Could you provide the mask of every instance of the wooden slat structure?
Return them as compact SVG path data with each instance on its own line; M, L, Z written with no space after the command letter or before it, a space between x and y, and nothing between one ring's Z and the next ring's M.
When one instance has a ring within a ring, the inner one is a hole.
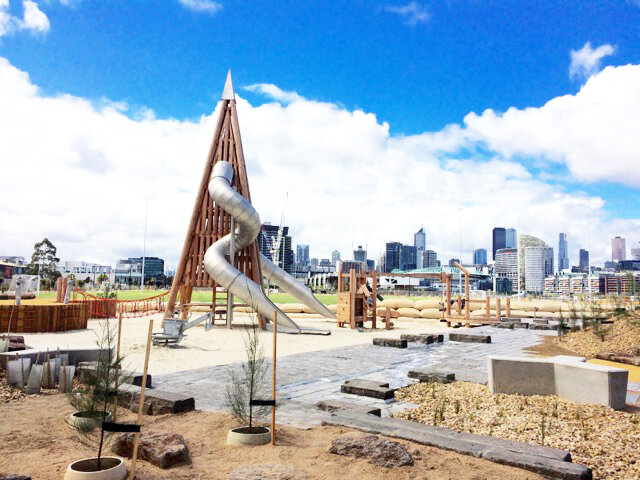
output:
M240 133L234 92L229 71L223 94L217 122L186 236L169 297L165 318L169 318L173 314L179 293L181 305L190 304L193 287L211 287L213 291L211 307L215 310L218 303L216 297L217 285L204 269L203 262L205 252L215 241L230 233L231 216L213 202L208 191L209 180L214 164L220 161L226 161L232 164L234 170L233 185L241 195L251 202L248 180ZM257 241L235 254L234 266L260 286L262 279ZM259 315L259 325L264 328L264 319ZM181 308L185 319L188 307Z
M5 333L9 331L13 333L28 333L57 332L80 329L86 329L91 309L90 301L77 303L41 305L32 304L16 305L0 305L0 331Z

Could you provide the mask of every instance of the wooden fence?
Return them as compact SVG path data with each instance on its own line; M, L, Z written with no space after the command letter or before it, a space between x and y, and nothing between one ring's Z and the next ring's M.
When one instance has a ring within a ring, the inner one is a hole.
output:
M4 333L8 331L15 333L35 333L58 332L77 329L86 329L91 309L91 301L65 304L40 305L0 305L0 332Z

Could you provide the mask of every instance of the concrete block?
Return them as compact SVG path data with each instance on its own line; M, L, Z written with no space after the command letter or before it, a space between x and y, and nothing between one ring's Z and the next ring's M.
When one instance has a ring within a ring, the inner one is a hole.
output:
M401 340L405 340L408 342L414 342L424 344L429 344L434 343L434 335L416 334L401 334Z
M373 415L379 417L381 416L381 408L375 407L336 400L325 400L317 403L316 405L318 409L325 411L332 412L342 410L352 410L361 413Z
M524 453L515 452L500 448L492 448L482 453L482 458L496 463L521 468L538 474L548 479L569 480L592 480L592 473L591 469L583 465Z
M617 410L626 407L626 402L628 375L628 370L593 364L570 361L555 361L554 366L556 396L580 403L590 403L604 405Z
M522 357L507 357L489 356L487 360L488 364L488 370L489 388L492 393L501 393L531 395L555 395L555 389L554 372L553 363L545 359Z
M456 378L455 373L443 373L431 371L417 370L410 370L407 376L418 380L422 383L428 383L432 382L437 383L449 383L454 382Z
M403 348L407 348L407 340L400 339L386 338L373 338L373 345L387 347Z
M470 343L491 343L491 335L478 335L472 334L454 333L450 333L449 336L449 340L452 341Z
M178 394L157 389L145 390L145 397L143 407L143 413L149 415L173 414L191 411L195 409L195 401L193 397ZM137 412L140 396L141 388L134 385L124 384L118 387L118 403L122 406L131 410Z
M99 357L102 353L106 354L108 350L102 350L97 346L89 346L85 347L68 347L60 348L60 354L69 354L69 365L76 365L81 362L88 362L97 361ZM43 364L47 350L46 348L35 348L23 350L18 352L4 352L0 353L0 364L5 370L7 360L14 360L17 354L19 358L30 358L33 364L40 353L40 358L39 363ZM49 353L53 359L57 354L57 346L53 346L49 348ZM112 355L114 354L112 350Z
M495 323L490 326L492 326L496 328L510 329L514 329L515 323L517 322L501 322L499 323Z
M347 380L341 387L341 392L344 393L385 400L394 398L395 390L390 388L388 383L382 383L375 381L360 379L353 379L351 380Z
M523 322L518 322L514 323L514 328L522 328L527 329L530 327L529 323Z

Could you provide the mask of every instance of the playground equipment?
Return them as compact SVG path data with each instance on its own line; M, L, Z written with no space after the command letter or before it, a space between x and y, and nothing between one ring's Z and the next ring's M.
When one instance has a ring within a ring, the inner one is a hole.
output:
M281 332L293 333L321 333L316 330L302 329L268 299L262 288L262 275L318 313L329 318L335 318L333 314L315 298L309 289L260 253L256 241L261 225L258 213L252 206L238 122L234 92L229 72L224 89L218 121L181 255L171 289L164 321L162 336L177 341L184 335L184 331L198 323L209 321L213 324L216 315L225 316L227 327L231 326L234 306L249 307L258 313L258 323L262 329L277 316ZM212 287L212 303L190 303L193 287ZM209 318L202 317L190 323L185 322L189 307L196 305L211 307L211 314ZM226 305L218 302L218 295L221 291L227 293ZM245 303L236 304L233 300L235 295ZM178 293L181 301L177 305Z

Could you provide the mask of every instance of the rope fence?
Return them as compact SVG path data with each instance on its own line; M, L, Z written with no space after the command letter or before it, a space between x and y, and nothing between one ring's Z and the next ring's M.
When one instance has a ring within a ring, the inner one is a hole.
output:
M124 318L142 317L154 313L164 312L165 308L164 297L168 296L169 291L149 297L141 299L129 300L109 299L96 296L78 289L74 289L73 294L74 301L87 302L90 306L90 318L113 318L118 317L121 313Z

